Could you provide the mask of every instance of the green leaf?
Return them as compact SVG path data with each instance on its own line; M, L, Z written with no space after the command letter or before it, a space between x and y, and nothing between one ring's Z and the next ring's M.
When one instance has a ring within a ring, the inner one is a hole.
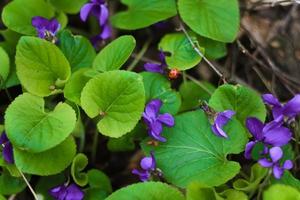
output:
M294 188L289 186L277 184L275 184L268 188L263 194L263 200L300 200L300 192L298 191Z
M122 29L133 30L147 27L158 22L166 19L176 15L177 12L175 0L142 0L144 1L136 0L121 0L122 3L128 5L128 10L120 12L113 16L112 17L112 24L116 27Z
M227 200L248 200L248 196L244 193L243 192L232 189L228 189L221 193L218 194L223 197Z
M75 14L79 12L81 8L88 0L50 0L50 3L58 10L60 10L70 14Z
M110 71L98 75L89 81L84 88L81 95L81 103L82 107L89 117L94 118L98 116L102 117L97 125L99 131L104 135L116 138L120 137L133 129L141 117L144 108L145 100L145 92L141 76L133 72L121 71Z
M181 98L178 92L177 92L171 88L171 84L169 80L166 79L163 75L156 73L146 72L141 73L143 79L146 95L146 100L147 102L153 99L158 99L162 100L163 104L160 111L163 113L167 112L172 114L176 114L179 110L181 103Z
M26 188L26 185L23 179L21 178L13 177L5 170L1 172L0 179L0 194L5 195L9 195L18 193L22 191Z
M105 198L109 195L106 192L98 188L89 188L83 192L85 193L84 196L84 200L102 200L107 199Z
M101 171L96 169L91 169L93 170L89 170L87 174L88 178L89 186L92 188L97 188L102 190L106 192L106 193L110 193L112 192L112 188L110 180L108 176Z
M200 47L203 47L205 50L205 56L209 59L213 60L218 59L224 57L227 53L226 43L221 42L209 39L210 38L201 37L197 37L197 38L199 42Z
M0 48L0 67L1 65L0 70L0 90L2 86L7 78L9 74L9 67L10 65L9 58L5 50L1 47Z
M218 137L212 132L211 127L206 115L201 109L197 111L189 112L175 116L175 126L172 128L164 128L163 135L167 140L167 142L153 148L155 153L158 168L159 168L163 171L164 177L167 181L177 186L185 188L191 182L196 181L208 186L217 186L222 184L233 178L240 171L240 166L237 162L229 161L225 158L229 154L236 154L243 151L247 140L247 136L243 128L238 121L234 118L223 128L230 137L227 139ZM144 144L143 147L146 151L150 151L149 147Z
M58 47L48 41L33 37L23 36L18 43L16 55L17 74L22 84L25 88L29 92L39 96L47 96L58 92L60 89L68 79L71 73L70 66L68 61Z
M256 190L260 183L267 174L268 170L267 169L262 167L258 164L256 164L251 167L251 173L250 178L249 180L241 179L236 180L233 184L233 188L237 190L248 192L252 192L252 191Z
M13 145L23 150L36 153L44 151L54 147L64 141L71 133L75 127L76 119L75 111L67 103L59 103L52 112L45 112L45 104L44 99L27 93L24 93L16 98L7 109L5 115L5 123L7 135Z
M209 100L209 105L217 111L220 112L228 109L233 110L236 112L237 119L244 125L247 117L255 117L259 119L264 122L266 115L266 109L264 104L260 96L253 90L249 88L240 85L232 86L234 85L225 84L217 89L211 97L210 102Z
M127 35L118 38L109 44L103 49L98 54L95 59L93 64L93 68L98 71L102 72L116 70L121 68L123 64L127 61L134 49L136 45L136 42L133 36Z
M82 172L81 171L85 169L85 168L88 164L88 159L84 154L80 153L74 157L71 167L71 174L73 179L76 184L83 187L84 186L88 183L88 176L86 173Z
M159 48L163 50L164 52L168 52L172 54L170 56L166 56L166 61L168 65L169 68L175 68L181 70L186 70L191 68L195 66L201 61L202 57L197 54L195 50L194 50L187 37L182 33L174 33L172 34L168 34L163 37L159 44ZM204 49L200 49L201 50L204 54Z
M14 157L16 166L23 172L25 173L43 176L53 175L61 172L68 167L71 163L76 153L76 147L74 139L70 137L63 142L57 146L53 148L43 152L39 153L30 153L26 151L23 151L17 148L14 148Z
M80 105L81 92L88 81L92 78L89 73L90 73L95 71L93 69L89 68L82 68L84 69L80 69L74 73L72 75L68 82L66 84L64 90L64 94L65 98L79 105ZM99 73L97 72L95 72L95 73Z
M186 81L181 84L179 90L180 95L181 93L182 100L181 111L184 111L193 109L199 106L202 100L208 102L211 96L215 90L216 89L213 85L208 82L201 82L197 84L191 81Z
M206 0L178 0L178 7L179 13L184 22L194 31L202 36L219 41L224 42L232 42L236 38L239 28L239 6L237 0L220 0L216 1Z
M36 31L31 22L32 18L36 16L41 16L49 19L55 16L55 12L54 8L43 0L14 0L7 4L4 8L2 14L2 19L5 26L14 31L22 34L29 35L36 35Z
M59 47L64 54L68 61L69 61L72 71L75 71L81 68L90 67L92 66L93 61L96 56L96 53L92 45L89 40L82 36L77 36L72 35L72 33L68 31L62 31L59 36Z
M275 183L287 185L291 186L299 190L297 191L300 191L300 183L299 179L295 178L289 171L285 171L284 174L281 179L274 179L276 178L271 179L272 183Z
M141 183L133 184L129 186L116 191L105 200L138 200L147 198L147 200L171 200L169 199L176 200L184 200L184 196L176 189L175 188L163 183L159 182L144 182L146 183Z
M135 140L141 140L145 138L148 135L147 132L145 125L141 122L136 125L136 126L131 132L119 138L109 138L109 140L107 144L107 147L109 151L114 152L131 151L135 149L136 145Z

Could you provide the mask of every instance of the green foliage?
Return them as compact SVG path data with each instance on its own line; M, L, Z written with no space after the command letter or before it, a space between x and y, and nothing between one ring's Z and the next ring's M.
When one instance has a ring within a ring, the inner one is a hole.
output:
M147 102L153 99L158 99L162 100L163 104L161 108L161 112L163 113L167 112L172 114L176 114L179 110L181 103L181 98L178 92L174 91L171 87L170 81L166 79L167 78L162 75L157 73L146 72L141 73L141 76L142 74L145 89L146 99Z
M300 200L300 192L295 189L295 188L285 185L276 184L271 186L268 189L264 191L263 196L263 200Z
M170 56L166 56L166 61L170 69L171 68L175 68L181 70L186 70L191 68L195 66L201 61L202 57L198 55L194 49L193 48L186 36L182 33L174 33L172 34L168 34L163 37L159 44L159 48L161 48L164 52L168 52L172 54ZM203 54L204 54L204 49L200 49Z
M82 107L89 117L93 118L101 116L101 118L97 125L99 131L104 135L116 138L120 137L133 129L139 120L143 111L145 102L145 92L141 76L135 73L123 71L110 71L98 75L89 81L84 88L81 95L81 103Z
M112 188L109 177L101 171L100 170L92 169L93 170L89 170L87 174L88 178L88 182L90 187L93 188L97 188L97 189L105 191L106 193L110 193L112 192Z
M237 119L244 125L247 117L255 117L259 119L264 122L266 115L266 110L265 106L260 97L255 91L246 87L238 85L234 86L227 84L219 87L213 94L208 104L218 112L230 109L235 111Z
M248 199L247 195L242 192L231 189L226 190L220 193L219 193L212 187L208 187L203 185L196 182L194 182L190 184L187 189L186 199L189 200L248 200Z
M93 69L89 68L84 68L82 69L77 70L79 71L74 72L69 80L66 84L64 90L64 96L69 100L79 105L80 105L81 92L88 81L92 78L89 73L93 73L97 74L99 72L95 72Z
M75 14L80 11L80 8L89 0L50 0L50 3L57 9L66 12L66 13Z
M84 154L80 153L74 157L71 167L71 174L74 181L77 185L81 186L85 186L88 182L88 175L84 172L82 172L88 164L88 159Z
M216 89L213 85L208 82L199 82L197 85L195 82L189 81L185 81L180 85L179 92L182 98L182 104L180 110L183 111L193 109L200 105L202 101L208 102L211 96L215 90Z
M260 164L256 164L251 167L251 173L250 178L249 180L241 179L236 180L233 184L233 187L237 190L248 192L252 192L252 191L256 190L260 183L267 174L268 170L267 168L264 168L259 165Z
M225 158L229 154L236 154L243 151L247 140L247 136L243 128L236 119L231 120L224 128L229 137L228 139L218 137L212 132L211 127L206 115L202 110L197 110L199 111L188 112L175 117L175 126L171 128L164 128L163 135L168 141L154 148L154 150L158 168L162 170L167 181L177 186L185 188L191 182L196 181L208 186L217 186L222 184L233 178L239 171L240 167L237 162L229 161ZM143 149L149 152L149 147L144 144Z
M71 67L72 71L75 71L81 68L87 67L91 67L94 59L96 57L96 53L92 45L89 40L82 36L77 36L72 35L72 33L68 31L62 31L59 36L59 47L69 62Z
M53 44L49 42L35 37L23 36L19 41L17 48L16 56L17 74L22 84L29 92L39 96L47 96L58 92L68 79L71 73L70 66L68 61L58 47Z
M43 0L14 0L7 4L4 8L2 14L2 18L4 25L8 27L10 29L16 32L27 35L36 35L36 31L32 25L31 21L33 17L37 16L41 16L49 19L55 16L55 9Z
M2 86L6 80L9 74L9 69L10 65L9 58L5 50L1 47L0 48L0 90Z
M142 0L144 1L136 0L121 0L122 3L128 6L128 10L120 12L113 16L111 20L113 25L118 28L131 30L143 28L153 24L171 17L176 15L176 5L175 0Z
M71 133L75 127L76 117L74 110L66 103L59 103L53 111L46 112L44 99L27 93L24 93L15 99L6 110L5 117L5 123L7 135L14 146L26 151L38 153L54 147L64 141Z
M169 199L176 200L184 200L184 198L182 194L176 189L166 184L159 182L147 182L143 183L133 184L127 187L118 190L108 197L106 200L129 200L127 199L134 200L146 199L149 200L171 200Z
M281 179L277 179L273 178L272 181L272 183L275 183L287 185L291 186L299 190L297 191L300 191L300 183L299 179L295 178L291 173L292 172L286 171L285 170L284 174Z
M178 8L180 15L185 23L194 31L200 35L208 38L223 42L232 42L237 35L239 28L239 9L237 0L218 0L218 2L209 0L178 0Z
M199 42L200 47L203 47L205 50L205 56L209 59L213 59L211 60L218 59L224 57L227 53L226 44L222 42L216 41L208 38L202 37L197 37L197 38Z
M22 172L35 175L45 176L57 174L61 172L68 167L71 163L76 153L76 147L74 139L70 137L63 142L57 146L53 148L43 152L39 153L30 153L26 151L21 150L17 148L14 148L14 156L16 165Z
M103 49L101 51L97 56L93 64L93 68L98 71L102 72L116 70L120 69L130 56L134 49L136 45L136 42L133 36L127 35L118 38L109 44Z
M0 194L5 195L9 195L21 192L23 190L26 188L26 185L23 179L19 177L12 177L9 173L9 172L4 170L4 171L1 172L0 179Z

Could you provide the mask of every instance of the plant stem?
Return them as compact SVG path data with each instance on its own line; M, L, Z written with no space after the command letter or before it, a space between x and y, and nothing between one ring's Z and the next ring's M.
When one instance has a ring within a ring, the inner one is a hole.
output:
M136 66L141 59L148 49L150 44L151 44L152 39L151 38L147 40L143 46L141 50L137 55L133 61L129 66L127 69L128 71L132 71Z
M206 86L195 78L189 75L190 74L185 74L185 76L199 86L209 94L212 95L212 93L209 89L208 90Z
M22 172L20 172L22 171L17 168L23 179L31 192L35 200L38 200L37 194L35 192L28 181L25 176Z
M98 146L99 133L98 132L96 127L94 134L93 140L91 158L92 156L92 162L95 163L96 159L97 150Z
M215 72L224 82L226 82L225 79L224 75L208 60L200 50L199 45L195 45L195 41L194 43L187 31L184 27L182 23L180 23L180 27L179 30L182 30L185 35L192 46L192 47L198 55L202 57L204 60Z
M257 200L261 199L261 197L263 190L268 183L271 177L272 172L271 171L270 169L266 178L264 180L260 185L258 189Z

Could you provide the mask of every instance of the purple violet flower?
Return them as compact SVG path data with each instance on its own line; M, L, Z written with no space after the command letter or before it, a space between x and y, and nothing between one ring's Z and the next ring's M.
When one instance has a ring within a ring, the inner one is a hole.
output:
M13 148L12 145L7 137L6 133L4 132L3 132L0 137L0 145L2 145L3 149L2 151L3 157L6 162L10 164L13 164L14 162L13 152Z
M295 116L299 114L300 114L300 94L295 95L294 97L285 104L283 105L280 103L278 99L271 94L265 94L261 96L264 102L272 107L272 110L273 118L276 119L282 116L282 117L286 117L290 120L294 119Z
M142 169L142 170L133 169L132 172L133 174L138 175L141 181L144 182L150 180L151 176L151 173L155 172L157 170L156 167L156 161L153 152L150 152L150 156L149 157L145 157L140 161L140 165ZM161 172L159 172L158 175L161 176L162 176Z
M251 152L257 142L261 142L265 144L266 145L277 146L279 147L287 144L291 139L292 135L291 131L287 128L281 126L282 124L275 121L270 122L266 124L264 124L259 120L258 119L253 117L249 117L246 121L246 126L250 133L254 138L254 141L251 141L246 145L244 157L248 159L251 159Z
M218 113L215 119L214 123L211 127L211 128L213 132L216 136L223 137L227 138L228 136L224 130L222 129L229 121L235 114L235 112L231 110L226 110L222 112L220 112Z
M167 140L165 138L161 136L161 134L163 130L163 124L164 124L169 127L173 127L175 124L174 117L170 114L169 113L159 114L161 106L162 106L162 101L158 99L152 99L146 106L143 116L145 122L148 127L148 132L151 137L159 141L164 142Z
M35 27L38 34L38 37L48 40L54 43L56 42L56 37L55 37L58 31L61 27L61 26L58 21L54 18L53 18L49 20L45 18L40 16L37 16L32 18L32 26L34 26Z
M107 6L105 2L105 0L91 0L90 2L85 4L81 9L80 14L81 20L85 22L90 14L91 14L97 18L99 22L99 24L102 30L102 32L98 35L92 38L91 40L95 47L95 45L99 42L97 41L108 39L110 36L111 38L111 26L110 26L108 21L109 15L109 11Z
M162 50L160 50L159 57L160 62L161 62L160 64L154 63L150 63L148 62L144 64L144 67L146 71L156 73L164 74L165 69L167 66L165 56Z
M49 194L57 200L82 200L84 197L84 193L77 185L73 184L71 184L68 186L65 184L63 184L55 187L49 190Z
M273 174L276 179L280 179L282 176L284 172L284 170L288 170L292 169L293 165L292 161L290 160L285 160L282 166L280 166L280 160L283 156L283 152L280 147L272 147L269 152L270 158L270 160L266 158L261 159L257 162L263 167L268 168L272 168L272 170Z

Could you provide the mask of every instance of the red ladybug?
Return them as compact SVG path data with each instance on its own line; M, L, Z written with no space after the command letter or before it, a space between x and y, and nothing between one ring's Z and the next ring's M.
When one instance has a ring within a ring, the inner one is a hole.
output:
M171 69L168 74L168 78L171 79L176 79L180 76L181 72L177 69L175 68L176 69Z

